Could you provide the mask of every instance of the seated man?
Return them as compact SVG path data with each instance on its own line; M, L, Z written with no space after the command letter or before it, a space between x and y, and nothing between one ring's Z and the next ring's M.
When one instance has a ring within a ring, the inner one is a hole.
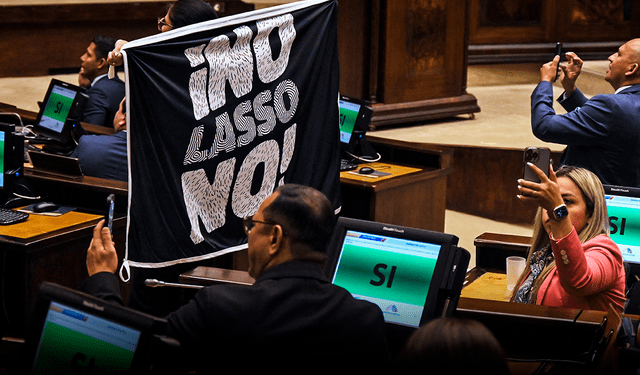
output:
M167 334L179 340L182 345L178 363L191 365L206 373L235 366L243 372L276 370L280 373L333 371L382 372L388 369L390 357L385 336L385 324L381 310L371 303L355 299L348 291L333 284L324 277L321 268L336 220L330 202L322 193L309 187L292 184L282 185L262 203L255 215L245 218L244 225L248 240L249 274L257 280L251 286L227 284L209 286L198 292L190 302L168 316ZM94 230L94 234L87 256L87 266L90 277L80 289L102 298L122 303L117 279L114 274L118 265L117 255L108 229L100 222Z
M115 46L115 41L110 38L100 36L96 36L88 47L86 51L81 57L81 68L78 80L79 85L84 87L90 81L90 87L86 90L89 98L80 117L80 121L102 126L111 127L114 115L118 109L118 105L125 95L125 87L124 82L117 77L113 79L108 79L107 75L109 66L106 59L108 54Z
M125 99L122 99L118 111L115 115L113 121L113 126L116 132L114 135L83 135L79 140L77 146L71 155L71 157L77 158L82 171L85 176L97 177L114 180L128 181L127 135L126 130Z

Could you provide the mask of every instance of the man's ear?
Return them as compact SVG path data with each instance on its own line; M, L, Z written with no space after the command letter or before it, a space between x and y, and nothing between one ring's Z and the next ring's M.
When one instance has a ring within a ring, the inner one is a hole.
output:
M108 68L107 63L107 59L105 58L101 58L98 63L97 66L98 64L99 69Z
M283 246L284 236L284 231L281 225L273 225L271 229L270 235L269 252L271 255L275 255L281 251Z
M637 63L635 63L631 65L629 69L625 74L626 75L633 75L639 72L639 64Z

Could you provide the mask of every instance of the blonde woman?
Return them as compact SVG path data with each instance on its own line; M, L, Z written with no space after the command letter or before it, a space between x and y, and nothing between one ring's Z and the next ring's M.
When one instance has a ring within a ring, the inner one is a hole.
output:
M625 300L625 275L621 252L616 244L609 238L609 222L603 188L599 178L586 169L574 167L563 167L555 173L551 167L548 179L538 167L528 164L540 178L540 183L518 179L519 200L535 203L539 206L526 267L510 299L515 302L583 309L606 310L610 303L618 312L622 312Z

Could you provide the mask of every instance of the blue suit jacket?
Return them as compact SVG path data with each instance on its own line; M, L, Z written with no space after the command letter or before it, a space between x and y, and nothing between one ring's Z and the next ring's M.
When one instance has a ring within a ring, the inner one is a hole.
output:
M113 135L84 135L80 138L77 146L71 156L77 158L84 175L114 180L128 181L127 135L126 131L121 131Z
M560 104L567 110L568 114L556 115L553 109L553 92L551 83L544 81L538 84L531 97L532 113L531 119L533 132L536 137L546 142L558 143L567 145L561 164L583 167L595 173L601 180L603 184L640 187L640 85L634 85L616 94L597 95L589 100L578 90Z
M125 87L124 82L117 77L113 79L109 79L105 76L97 81L87 91L88 99L85 105L81 119L82 122L113 128L113 120L115 115L119 108L119 105L125 95Z

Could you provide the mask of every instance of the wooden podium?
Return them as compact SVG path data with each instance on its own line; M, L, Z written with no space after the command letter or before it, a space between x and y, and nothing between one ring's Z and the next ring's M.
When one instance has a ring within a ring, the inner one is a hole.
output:
M339 4L338 38L341 75L340 90L343 95L366 99L372 102L374 110L370 129L374 130L390 126L400 126L421 121L479 112L476 98L466 92L468 31L467 12L469 0L342 0Z

